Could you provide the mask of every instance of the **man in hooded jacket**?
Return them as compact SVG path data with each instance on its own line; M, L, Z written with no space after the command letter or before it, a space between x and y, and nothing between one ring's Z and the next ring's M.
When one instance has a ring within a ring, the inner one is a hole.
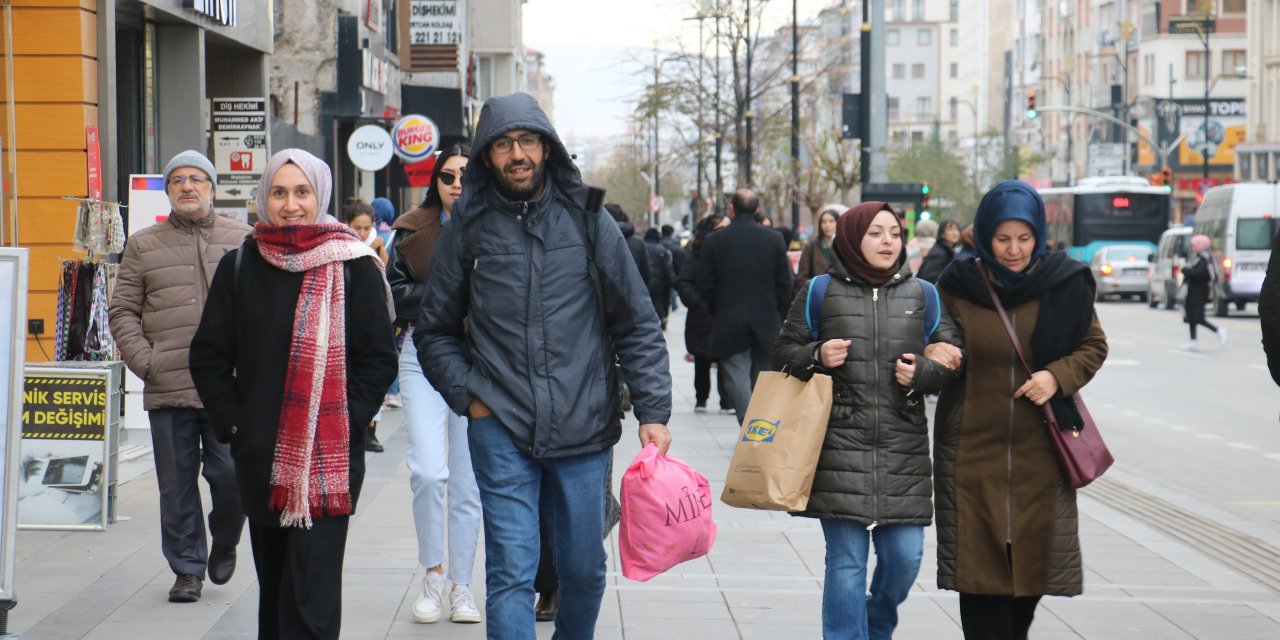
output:
M516 94L487 100L478 122L473 161L482 167L465 173L463 192L437 244L414 340L425 375L457 414L469 416L471 457L482 500L486 547L486 609L488 638L534 639L533 583L539 560L539 506L549 521L550 542L559 576L560 602L555 624L557 638L592 638L605 586L606 555L604 549L606 489L611 450L621 434L620 383L613 364L617 361L631 390L642 446L654 442L664 454L670 443L671 385L666 347L653 306L615 221L585 207L587 189L549 120L530 95Z

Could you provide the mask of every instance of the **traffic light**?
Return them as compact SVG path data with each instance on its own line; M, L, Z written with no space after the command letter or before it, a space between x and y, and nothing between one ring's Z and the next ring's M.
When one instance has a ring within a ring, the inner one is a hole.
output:
M1036 94L1034 89L1027 90L1026 103L1026 117L1029 119L1034 119L1037 117Z
M1159 172L1156 172L1149 175L1149 181L1150 185L1155 186L1165 186L1163 173Z
M926 182L922 184L921 191L920 220L929 219L930 214L929 209L931 190L930 185Z
M1172 192L1174 184L1171 168L1167 166L1161 169L1162 183L1166 187L1166 191Z

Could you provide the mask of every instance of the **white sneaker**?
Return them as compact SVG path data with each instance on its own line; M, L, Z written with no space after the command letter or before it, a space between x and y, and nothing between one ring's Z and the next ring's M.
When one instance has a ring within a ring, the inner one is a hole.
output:
M1181 346L1181 349L1188 351L1194 352L1198 352L1198 342L1195 340L1191 340Z
M434 623L440 619L442 611L442 595L444 583L444 577L440 574L428 571L423 580L422 592L413 606L413 616L415 621L419 623Z
M1225 347L1227 340L1227 331L1225 327L1221 327L1217 329L1217 334L1218 340L1221 346Z
M390 394L385 397L384 406L388 408L402 408L403 406L401 398L399 394Z
M477 607L472 593L467 585L455 585L450 593L451 614L450 620L455 623L481 623L481 615Z

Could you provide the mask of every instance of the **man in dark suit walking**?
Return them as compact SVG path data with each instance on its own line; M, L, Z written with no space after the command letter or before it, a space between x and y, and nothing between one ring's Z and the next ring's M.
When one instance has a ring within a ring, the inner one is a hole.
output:
M791 302L793 276L781 235L757 222L754 217L760 206L759 197L750 189L739 189L731 199L732 223L725 229L707 237L698 256L695 284L698 292L714 317L709 346L709 356L718 362L738 420L743 421L757 373L771 368L771 349Z

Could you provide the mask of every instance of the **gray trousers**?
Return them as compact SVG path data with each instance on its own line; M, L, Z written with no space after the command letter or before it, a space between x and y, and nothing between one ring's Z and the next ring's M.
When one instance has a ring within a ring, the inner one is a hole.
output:
M212 506L209 516L209 529L215 544L233 547L238 545L245 520L234 465L228 445L218 443L205 410L184 408L168 408L149 411L156 474L159 487L162 552L175 575L190 574L204 578L208 554L203 509L197 476L203 475L209 486Z
M719 375L723 376L724 386L733 406L739 425L744 419L758 372L772 370L772 357L768 348L754 348L718 359Z

